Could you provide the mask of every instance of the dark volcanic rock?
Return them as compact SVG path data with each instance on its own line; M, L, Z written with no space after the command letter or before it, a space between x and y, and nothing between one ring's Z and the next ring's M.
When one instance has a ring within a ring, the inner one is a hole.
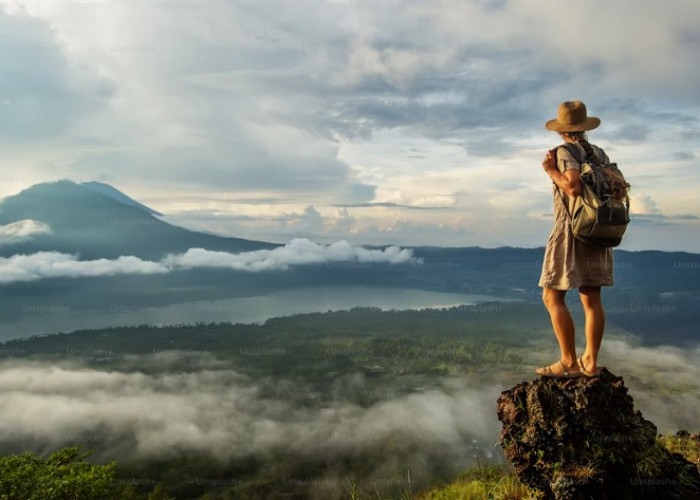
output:
M656 426L633 407L633 401L621 378L602 368L599 378L558 379L540 378L531 383L524 382L502 393L498 401L497 415L504 426L499 440L506 456L512 463L520 480L541 492L544 499L568 499L700 499L700 475L696 466L678 454L672 454L658 442Z

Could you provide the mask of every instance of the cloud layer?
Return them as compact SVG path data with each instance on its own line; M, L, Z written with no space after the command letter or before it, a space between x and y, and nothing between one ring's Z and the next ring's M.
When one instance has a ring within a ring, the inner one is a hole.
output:
M146 261L133 256L122 256L116 259L102 259L86 261L78 260L77 256L55 252L39 252L29 255L16 255L9 257L0 257L0 284L17 282L34 281L47 278L68 277L73 278L84 277L107 276L122 274L157 274L166 273L179 269L204 268L223 268L251 272L286 270L293 266L349 261L397 264L408 264L418 262L413 256L412 250L391 246L381 249L369 249L351 245L346 240L329 245L316 244L306 239L296 239L283 246L270 250L260 250L236 254L224 252L193 248L182 254L168 256L159 262Z
M614 4L600 0L575 4L466 0L355 2L320 0L238 2L189 0L169 2L28 0L0 4L0 29L6 36L0 53L9 82L0 99L7 176L0 187L7 195L34 183L62 177L109 182L143 202L196 228L267 241L287 241L294 236L326 241L351 238L356 243L418 245L425 241L447 245L544 245L550 227L541 214L551 212L549 180L539 168L544 152L560 140L542 128L562 100L582 98L604 124L590 135L623 167L641 209L652 205L669 217L653 219L629 241L629 249L659 247L700 251L700 236L688 236L699 222L677 221L677 215L700 216L700 206L692 187L700 183L700 103L697 96L700 72L695 61L700 45L694 20L700 16L700 4L683 0L627 0ZM413 207L441 207L438 213Z
M167 456L178 450L197 450L222 458L268 452L274 449L331 451L335 448L369 447L392 435L401 434L433 441L443 445L458 441L463 437L492 434L495 426L481 409L487 403L488 391L463 388L451 396L438 390L387 400L366 408L347 402L327 400L333 396L285 381L253 383L244 376L231 370L202 370L197 372L148 375L141 373L108 372L56 365L6 364L0 370L1 389L0 436L15 435L56 443L96 428L106 428L115 438L133 432L135 439L135 452L141 456ZM164 352L144 360L156 366L184 357L197 355L192 353ZM314 397L330 407L326 410L303 403L313 402ZM358 375L352 383L360 389L365 381ZM340 390L335 396L347 398Z
M430 390L398 397L391 387L375 389L358 373L336 378L329 391L321 391L303 383L282 379L253 380L229 368L220 368L211 356L198 353L163 352L139 359L153 370L190 358L188 362L202 365L202 370L177 373L108 372L68 365L18 362L0 364L0 445L45 452L73 442L94 450L97 460L166 459L185 453L200 453L223 461L251 456L263 460L272 456L297 457L320 464L350 457L372 457L362 472L383 481L398 480L409 467L415 482L428 481L437 469L452 475L475 464L477 458L498 461L498 452L492 448L499 426L493 415L494 396L500 390L496 386L473 388L459 381L449 391ZM349 478L320 468L317 479L338 483L345 492ZM354 394L367 394L371 389L380 401L367 407L353 402Z
M165 351L141 356L126 356L123 362L128 371L103 371L85 367L73 361L48 363L17 359L0 361L0 441L45 450L73 441L97 447L108 458L170 457L179 452L201 452L222 459L282 452L320 457L381 451L388 478L405 470L406 460L414 466L417 475L439 462L456 474L473 462L475 449L468 446L475 438L482 454L496 461L500 455L493 447L501 427L494 413L499 392L521 380L520 374L491 375L489 384L459 377L432 380L428 387L406 395L388 382L377 389L359 373L337 376L324 391L297 380L262 378L253 380L208 353ZM668 347L648 348L635 346L621 340L609 339L604 344L605 363L615 374L622 374L638 409L666 435L681 429L696 431L700 372L695 363L698 349L684 351ZM357 405L357 396L373 392L374 404ZM74 352L76 357L102 355L88 348ZM522 367L524 377L534 377L530 366ZM143 365L149 366L149 374L138 371ZM183 372L183 362L190 368Z

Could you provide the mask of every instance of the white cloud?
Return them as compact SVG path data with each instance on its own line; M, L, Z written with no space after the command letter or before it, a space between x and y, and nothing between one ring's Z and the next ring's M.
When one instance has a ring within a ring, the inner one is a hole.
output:
M365 80L378 77L399 88L405 87L416 76L430 70L442 68L452 59L454 55L443 49L434 53L430 53L417 48L404 49L393 47L378 49L372 45L372 40L365 31L357 35L349 49L347 65L345 69L334 81L341 85L351 86L360 83Z
M350 261L398 264L415 262L412 251L395 246L391 246L384 249L369 249L352 246L346 241L342 241L328 245L317 244L307 239L296 239L283 246L270 250L261 250L236 254L199 249L191 249L182 254L165 258L163 262L173 268L219 267L250 271L285 270L291 266L315 264L321 264L329 262Z
M634 214L652 214L657 215L661 214L661 213L657 205L652 198L648 195L638 195L630 197L630 212Z
M10 244L22 242L29 240L35 235L42 234L46 234L51 232L50 227L46 224L38 221L30 220L23 220L4 225L0 225L0 245Z
M0 366L0 437L8 436L50 448L93 435L104 457L109 459L169 457L181 451L198 451L222 460L244 456L263 456L275 450L321 457L374 452L389 442L392 449L402 449L410 455L412 475L422 476L424 462L440 462L457 473L473 458L467 444L476 438L489 453L498 432L499 423L493 416L494 398L502 388L495 386L470 387L466 380L452 381L450 392L435 389L397 397L388 386L385 397L367 408L352 401L355 394L366 395L370 389L362 374L347 374L323 392L299 382L266 379L255 381L231 369L204 369L182 373L105 372L69 364L23 363L3 362ZM211 355L165 352L150 356L142 356L138 361L158 370L166 366L174 356L180 359L202 356L204 365L212 362ZM386 456L382 463L391 462L394 457ZM398 473L404 464L391 473Z
M476 243L489 247L528 224L537 197L548 182L541 177L513 192L513 179L532 178L544 151L558 140L542 130L561 100L581 97L604 122L593 136L630 167L625 174L667 213L700 214L693 187L700 179L691 155L700 150L697 53L700 43L695 22L700 14L700 3L681 0L563 3L438 0L431 2L331 2L323 0L232 2L222 0L173 2L90 2L26 0L19 7L3 3L0 24L7 36L3 51L18 87L0 100L9 106L8 161L20 175L0 189L63 177L82 181L102 176L147 204L156 196L172 207L189 191L209 198L263 194L273 201L256 215L275 242L301 235L325 242L351 236L335 233L341 226L307 218L300 224L266 224L269 219L313 205L320 214L328 214L334 204L393 202L411 205L439 205L449 210L427 222L422 213L403 211L398 218L430 232L405 235L413 240L433 240L447 218L454 221L497 199L491 210L478 214L494 228L476 231ZM366 228L385 227L396 211L367 210L352 228L352 237L363 243L373 238ZM697 251L700 241L679 229L665 244ZM637 174L660 171L668 180L680 172L683 182L642 184ZM665 163L682 150L689 165L668 169ZM453 176L459 169L458 182L435 185L430 177ZM36 56L31 67L16 63L29 51ZM228 206L218 215L235 217L240 206ZM639 247L656 247L659 241L645 236ZM507 244L531 244L514 235ZM36 147L37 130L47 147ZM207 201L188 209L204 211ZM454 241L439 238L435 243L453 245ZM216 224L213 217L200 228Z
M102 259L87 261L79 261L76 256L55 252L39 252L29 255L20 254L9 257L0 257L0 283L8 283L39 280L44 278L67 277L73 278L99 276L110 276L120 274L151 274L168 272L167 268L161 264L142 260L133 256L122 256L114 260Z
M351 245L346 240L327 245L314 243L307 239L296 239L283 246L270 250L260 250L236 254L224 252L193 248L182 254L168 256L159 262L146 261L133 256L122 256L116 259L104 259L81 261L76 256L55 252L39 252L29 255L20 254L9 257L0 257L0 283L11 283L61 277L77 278L82 277L109 276L121 274L161 274L184 268L225 268L250 272L284 270L294 266L346 261L399 264L416 263L412 250L391 246L381 249L369 249Z

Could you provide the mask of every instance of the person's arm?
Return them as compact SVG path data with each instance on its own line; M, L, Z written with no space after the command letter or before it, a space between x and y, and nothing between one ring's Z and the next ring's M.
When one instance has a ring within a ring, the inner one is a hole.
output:
M556 185L566 194L571 197L576 197L581 195L580 172L575 169L569 169L562 173L557 169L554 149L547 152L542 164L545 171Z

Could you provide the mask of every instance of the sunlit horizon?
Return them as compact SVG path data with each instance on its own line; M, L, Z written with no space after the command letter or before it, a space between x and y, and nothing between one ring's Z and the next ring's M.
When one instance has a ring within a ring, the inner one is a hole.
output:
M0 97L4 173L0 197L12 195L34 184L62 179L105 182L166 215L169 222L194 230L281 243L299 237L327 243L346 239L356 244L543 247L551 229L552 187L540 164L545 152L561 140L543 127L563 100L582 99L603 124L589 136L616 161L632 185L632 224L622 248L700 252L699 150L700 142L696 25L700 4L682 1L626 3L590 2L583 4L460 1L373 3L307 0L300 2L153 1L145 2L28 0L0 4L5 81ZM573 18L578 26L595 26L600 37L568 25Z

